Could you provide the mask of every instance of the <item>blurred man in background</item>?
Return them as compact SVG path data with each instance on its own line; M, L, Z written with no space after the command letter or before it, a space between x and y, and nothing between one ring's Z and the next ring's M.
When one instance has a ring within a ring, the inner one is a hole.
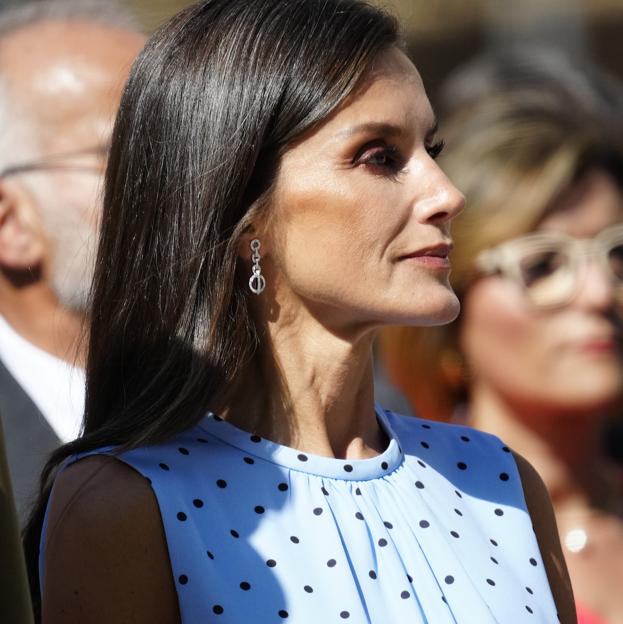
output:
M81 341L94 257L102 178L110 134L121 92L132 62L145 41L127 16L110 2L100 3L71 0L27 3L0 13L0 408L18 510L23 518L47 454L60 444L79 435L84 400L83 345Z

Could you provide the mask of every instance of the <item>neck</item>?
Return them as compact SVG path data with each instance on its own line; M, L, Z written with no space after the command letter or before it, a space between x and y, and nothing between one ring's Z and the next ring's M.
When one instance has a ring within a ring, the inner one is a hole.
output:
M0 314L20 336L35 346L52 355L73 365L80 366L84 364L85 351L81 341L82 336L84 317L80 314L64 309L50 290L45 284L38 282L16 288L12 287L2 275L0 281Z
M267 323L264 357L261 374L249 380L242 393L247 397L268 397L263 405L253 399L238 400L227 410L226 417L240 428L251 430L271 440L314 454L331 457L356 459L375 456L384 450L386 443L384 436L377 422L374 407L372 353L373 332L352 332L348 337L344 331L339 335L330 331L308 313L299 311L286 322L282 308L278 320ZM254 420L252 413L263 415Z
M533 404L529 406L520 405L498 394L495 390L476 382L472 390L470 405L470 424L501 437L507 445L529 460L543 479L557 511L595 508L608 509L618 488L615 480L608 477L614 471L604 458L601 448L601 414L559 413L551 409L541 409Z

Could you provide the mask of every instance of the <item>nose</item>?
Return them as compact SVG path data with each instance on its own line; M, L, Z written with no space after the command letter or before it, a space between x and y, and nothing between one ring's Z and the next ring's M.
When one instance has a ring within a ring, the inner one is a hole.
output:
M418 217L421 222L436 224L444 224L448 223L462 211L465 205L465 197L453 184L441 169L434 163L435 170L431 171L427 186L427 193L423 195L417 204L416 209Z
M599 262L594 259L589 259L579 277L580 282L575 300L575 304L589 309L604 311L611 309L616 303L616 298L615 294L616 288L612 275L604 269Z

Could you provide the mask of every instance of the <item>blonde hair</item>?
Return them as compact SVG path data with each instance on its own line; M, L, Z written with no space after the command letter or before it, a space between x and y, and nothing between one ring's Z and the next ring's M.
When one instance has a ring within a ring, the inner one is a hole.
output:
M479 252L503 241L533 231L563 191L589 169L598 168L609 170L621 182L622 151L608 135L608 124L604 124L585 107L574 107L567 95L556 89L530 87L504 90L481 98L474 98L444 120L442 127L447 146L439 163L453 182L466 196L466 208L453 224L452 231L455 247L453 254L451 282L460 299L476 276L474 261ZM380 352L389 377L405 394L420 415L434 419L447 419L461 402L467 399L469 382L458 344L460 319L449 325L430 328L397 327L385 329L380 338Z

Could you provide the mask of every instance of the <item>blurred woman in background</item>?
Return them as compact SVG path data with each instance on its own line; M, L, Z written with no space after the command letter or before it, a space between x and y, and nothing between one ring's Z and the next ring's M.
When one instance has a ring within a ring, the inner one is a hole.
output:
M589 83L556 72L553 84L546 84L543 66L536 72L525 62L484 64L456 80L448 98L453 109L442 123L448 146L441 165L467 197L467 209L454 223L453 285L463 304L460 320L448 326L432 328L393 328L384 332L381 349L389 376L408 397L418 414L432 419L461 421L502 436L510 447L527 457L543 477L553 501L582 623L623 622L623 556L622 483L619 468L603 456L601 440L603 421L623 408L623 157L609 102Z

